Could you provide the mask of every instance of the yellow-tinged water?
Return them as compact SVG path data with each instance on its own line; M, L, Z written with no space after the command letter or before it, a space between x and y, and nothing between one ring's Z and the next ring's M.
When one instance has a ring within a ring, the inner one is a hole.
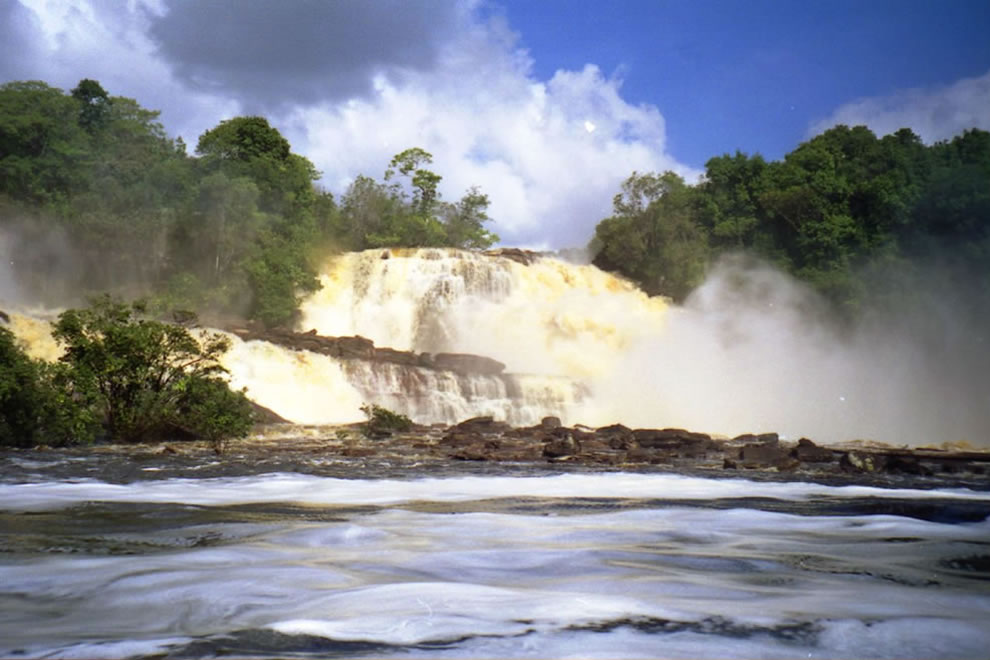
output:
M55 361L63 354L63 350L54 339L51 334L51 325L49 321L34 316L13 312L7 312L10 319L9 329L18 339L21 346L31 358L49 361Z
M421 352L463 352L489 356L504 362L510 372L552 374L581 380L601 377L630 345L661 330L668 305L662 298L651 298L627 282L591 266L576 265L545 257L527 266L513 260L450 249L389 251L385 260L382 249L346 254L329 261L321 277L323 288L303 303L300 328L334 336L358 334L372 339L377 345Z

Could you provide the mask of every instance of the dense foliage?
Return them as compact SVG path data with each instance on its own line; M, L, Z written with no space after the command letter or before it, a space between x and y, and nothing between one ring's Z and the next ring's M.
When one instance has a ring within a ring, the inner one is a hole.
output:
M759 255L812 285L849 312L883 287L878 282L896 282L898 291L907 291L919 276L916 265L940 260L952 284L990 292L990 133L973 129L949 141L926 146L908 128L878 139L868 128L837 126L802 144L778 163L739 153L710 159L701 185L689 187L675 173L631 175L614 201L614 214L599 224L591 245L597 265L636 280L645 290L681 299L703 278L707 265L720 254L742 250Z
M147 294L158 309L184 308L214 315L243 315L275 326L293 321L301 295L318 287L316 268L330 251L384 246L423 246L488 247L498 238L484 229L489 199L474 188L455 204L442 201L437 188L442 177L426 169L433 157L421 149L409 149L394 158L382 182L359 176L338 205L332 196L313 185L320 175L310 161L292 152L289 142L262 117L239 117L224 121L200 136L192 157L181 140L168 137L156 116L132 99L110 96L97 81L84 80L68 94L37 80L0 85L0 229L11 242L19 284L34 298L54 304L72 303L78 296L108 291L130 297Z
M182 436L210 440L219 451L228 438L244 436L251 427L253 411L243 392L232 391L223 377L226 372L218 361L230 344L223 335L205 333L198 340L181 326L141 318L141 305L125 305L103 296L86 309L70 309L60 315L52 334L66 351L54 366L29 359L17 345L9 331L0 327L0 445L29 446L40 443L60 445L91 441L100 434L114 442L130 442Z

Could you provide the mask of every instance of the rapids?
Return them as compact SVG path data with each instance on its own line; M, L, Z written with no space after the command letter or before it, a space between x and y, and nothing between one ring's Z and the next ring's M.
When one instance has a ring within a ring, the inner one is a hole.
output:
M981 658L989 646L990 494L966 489L920 490L782 483L525 466L460 466L452 472L327 458L229 457L222 464L180 468L175 457L67 451L10 453L0 458L0 656L29 658L348 657L552 657Z

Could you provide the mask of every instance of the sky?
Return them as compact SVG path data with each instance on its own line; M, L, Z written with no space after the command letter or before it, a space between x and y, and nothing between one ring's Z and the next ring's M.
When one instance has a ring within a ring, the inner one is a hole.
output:
M709 157L739 151L778 160L803 141L838 123L867 125L880 136L908 126L930 144L974 127L990 130L990 1L889 0L212 0L0 0L0 82L36 79L68 91L84 78L97 79L111 95L134 98L145 108L160 110L165 129L194 148L199 135L226 118L262 114L322 171L321 186L339 196L359 173L380 179L392 155L415 145L432 153L444 198L455 200L475 184L491 198L492 227L506 244L540 249L585 246L624 180L632 173L671 170L697 182Z

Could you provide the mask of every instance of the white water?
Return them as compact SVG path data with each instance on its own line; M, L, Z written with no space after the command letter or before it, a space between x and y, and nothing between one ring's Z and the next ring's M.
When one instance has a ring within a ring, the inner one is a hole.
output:
M665 475L624 474L353 480L282 473L219 479L174 479L113 484L90 480L32 479L28 469L25 483L0 483L0 504L7 512L3 539L42 544L48 552L0 554L0 655L24 657L126 657L148 654L295 656L413 655L463 657L919 657L983 657L990 646L990 595L983 574L955 568L990 548L990 522L946 523L892 515L837 515L828 508L883 499L970 503L990 513L990 495L963 490L931 492L713 480ZM826 507L801 514L754 509L752 496L787 505Z
M296 423L318 424L362 421L361 403L384 405L424 423L453 422L484 414L522 426L553 414L568 424L602 425L620 422L632 427L678 427L722 435L774 431L791 440L804 436L823 444L861 439L897 445L953 445L984 447L990 443L990 389L985 384L990 358L985 330L959 326L950 311L932 310L931 318L859 328L841 337L815 314L819 303L805 287L766 267L736 262L721 264L683 306L673 306L595 268L541 257L527 267L510 259L448 249L366 251L342 255L328 262L321 278L323 288L304 302L299 330L334 336L363 335L382 347L421 352L466 352L492 357L507 364L507 375L466 377L417 367L349 362L236 339L226 362L236 387L247 387L250 397ZM15 329L37 355L50 358L55 350L32 323L15 318Z

